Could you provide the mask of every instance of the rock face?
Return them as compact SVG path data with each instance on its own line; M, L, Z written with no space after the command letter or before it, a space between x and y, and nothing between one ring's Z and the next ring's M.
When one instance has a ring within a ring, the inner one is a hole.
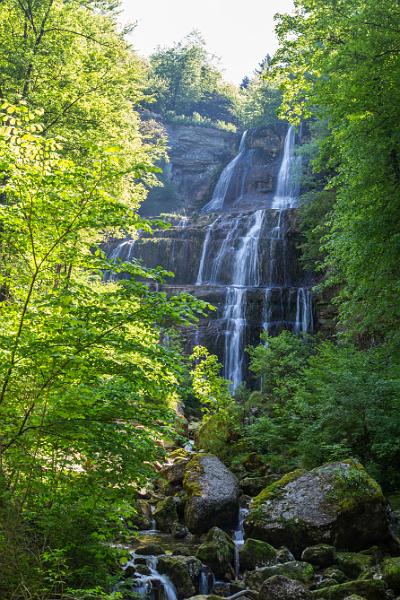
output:
M305 584L310 582L312 580L314 573L314 569L310 564L299 561L290 561L290 562L274 565L264 567L252 572L247 573L245 580L246 586L252 589L259 591L266 580L277 575L284 576L292 580L298 581Z
M168 140L170 162L164 167L163 188L154 190L149 196L143 208L146 215L154 215L163 212L172 212L177 209L182 212L191 212L203 206L209 199L219 175L223 168L236 154L240 139L239 134L209 127L174 124L165 124L165 128Z
M233 528L237 521L239 505L239 491L237 479L225 465L214 455L198 454L187 465L184 478L184 488L188 496L188 500L185 509L185 522L190 531L194 533L203 533L213 526L224 528Z
M391 535L386 501L378 484L369 476L361 465L352 460L324 465L309 472L295 471L269 486L254 499L245 527L248 535L268 542L275 546L286 545L298 558L307 546L324 543L331 544L340 549L356 550L366 548L377 543L390 543Z

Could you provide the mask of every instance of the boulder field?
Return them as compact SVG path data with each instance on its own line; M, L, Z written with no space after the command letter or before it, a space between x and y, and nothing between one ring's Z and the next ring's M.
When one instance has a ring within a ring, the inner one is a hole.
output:
M135 579L147 574L146 565L153 565L156 558L158 572L170 581L178 600L189 598L217 600L223 596L235 600L362 600L400 600L400 546L391 529L390 509L380 487L357 461L351 460L330 463L309 471L296 470L279 479L275 477L259 494L251 498L247 495L249 478L256 477L271 481L257 457L237 469L240 479L213 454L178 451L160 470L160 481L153 497L139 500L137 523L148 522L151 514L158 527L180 544L168 551L155 542L136 547L136 561L125 569L125 586L131 581L131 589L135 590ZM250 507L244 523L245 539L238 544L237 531L239 506L245 503Z

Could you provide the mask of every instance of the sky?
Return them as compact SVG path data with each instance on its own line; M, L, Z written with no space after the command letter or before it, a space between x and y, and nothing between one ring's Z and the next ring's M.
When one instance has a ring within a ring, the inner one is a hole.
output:
M277 47L277 42L274 32L274 14L278 12L290 12L294 6L292 0L123 0L124 11L122 16L123 22L136 22L137 26L130 37L132 44L141 55L148 56L158 46L168 46L181 39L193 30L199 30L206 42L208 51L220 58L220 64L227 80L239 84L245 75L250 76L258 64L267 53L273 54Z

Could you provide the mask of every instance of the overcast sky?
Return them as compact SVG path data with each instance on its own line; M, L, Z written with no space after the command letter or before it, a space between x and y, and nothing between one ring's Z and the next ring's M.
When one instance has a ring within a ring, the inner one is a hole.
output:
M194 29L199 30L205 38L209 51L219 57L226 77L229 81L239 83L245 75L251 75L255 67L267 53L273 54L277 46L274 30L274 14L278 12L289 12L293 6L293 0L123 0L124 11L123 18L125 22L137 21L137 26L131 37L132 44L140 54L147 56L159 45L164 46L180 40Z

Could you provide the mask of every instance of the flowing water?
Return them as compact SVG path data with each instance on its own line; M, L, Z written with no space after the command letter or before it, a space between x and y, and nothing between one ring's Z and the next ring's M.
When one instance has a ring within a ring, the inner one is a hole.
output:
M288 211L297 207L298 202L301 162L295 151L296 132L293 127L289 127L285 138L283 154L277 179L276 192L272 200L271 207L259 209L252 212L247 209L238 212L247 171L241 167L243 162L249 167L249 152L246 148L246 131L243 135L238 154L224 169L216 186L212 199L203 210L209 212L224 209L224 213L217 216L207 227L202 249L196 285L201 286L223 286L225 290L225 300L222 315L224 326L224 376L231 381L233 390L243 381L245 366L245 348L247 341L249 299L256 289L263 289L263 305L260 329L270 333L286 328L298 333L305 333L313 330L313 317L312 294L306 287L297 285L288 256ZM232 204L236 212L229 212L224 204L228 191L237 190L238 196Z
M234 564L235 574L235 578L238 579L240 572L240 551L244 543L244 522L246 518L249 513L249 510L245 508L241 508L239 511L238 525L233 535L233 539L235 546Z

